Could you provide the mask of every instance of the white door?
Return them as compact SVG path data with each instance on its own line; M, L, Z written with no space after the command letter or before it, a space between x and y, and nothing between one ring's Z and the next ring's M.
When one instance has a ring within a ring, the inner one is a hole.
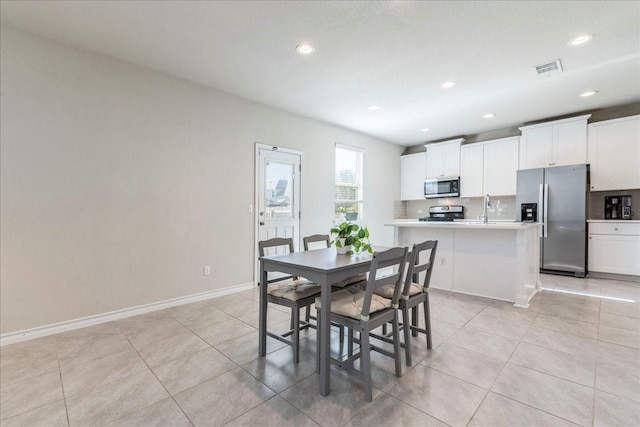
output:
M300 189L301 153L277 147L256 144L256 202L256 238L255 247L257 252L257 242L276 237L293 238L295 251L299 250L300 232ZM260 280L257 272L258 264L256 268L255 281ZM270 256L276 252L265 254Z

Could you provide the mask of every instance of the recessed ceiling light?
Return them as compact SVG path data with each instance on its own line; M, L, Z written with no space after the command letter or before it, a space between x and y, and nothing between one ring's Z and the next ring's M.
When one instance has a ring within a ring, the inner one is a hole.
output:
M420 130L423 132L428 132L431 130L428 128L424 128Z
M304 55L308 55L312 54L315 50L315 49L312 45L306 44L301 44L296 47L296 50L299 54Z
M575 46L583 44L587 42L593 38L593 35L589 34L585 35L582 35L575 38L571 40L568 44L571 46Z
M443 88L448 89L446 88L451 88L457 85L456 84L456 83L452 81L447 81L441 84L442 89Z
M590 91L586 91L580 94L581 97L589 97L594 95L598 92L595 90L588 90Z
M377 105L372 105L367 108L372 111L376 111L380 110L381 107Z
M486 114L482 117L486 119L492 118L496 115L492 113L487 113L489 114Z

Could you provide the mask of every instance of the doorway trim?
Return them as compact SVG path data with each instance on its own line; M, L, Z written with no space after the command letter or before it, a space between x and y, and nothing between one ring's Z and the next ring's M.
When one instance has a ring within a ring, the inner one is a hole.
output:
M254 169L254 197L253 202L254 220L254 258L254 272L253 279L254 287L258 287L260 274L259 273L258 251L259 231L259 193L260 150L275 151L296 155L300 157L300 169L298 172L298 178L299 182L298 189L299 210L298 215L299 238L297 243L299 248L301 248L303 223L303 200L302 191L304 164L304 153L301 151L285 147L255 142Z

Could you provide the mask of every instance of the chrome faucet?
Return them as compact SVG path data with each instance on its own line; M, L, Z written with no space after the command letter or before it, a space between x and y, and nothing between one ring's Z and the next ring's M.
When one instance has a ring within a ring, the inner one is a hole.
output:
M483 224L487 224L488 222L488 208L491 207L490 197L489 193L484 196L483 209L483 214L479 216L479 219L481 219Z

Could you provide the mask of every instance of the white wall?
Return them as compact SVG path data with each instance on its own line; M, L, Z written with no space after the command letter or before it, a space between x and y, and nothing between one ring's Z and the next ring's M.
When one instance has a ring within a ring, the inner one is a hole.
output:
M253 282L254 222L246 207L254 198L254 142L278 145L303 151L306 169L303 173L303 234L329 231L333 217L333 150L335 141L365 148L365 209L374 244L392 244L392 230L381 224L393 218L393 200L399 198L399 156L403 148L367 136L260 105L183 80L11 29L1 28L1 183L0 334L8 333L241 284ZM202 266L212 265L212 276L202 276Z

